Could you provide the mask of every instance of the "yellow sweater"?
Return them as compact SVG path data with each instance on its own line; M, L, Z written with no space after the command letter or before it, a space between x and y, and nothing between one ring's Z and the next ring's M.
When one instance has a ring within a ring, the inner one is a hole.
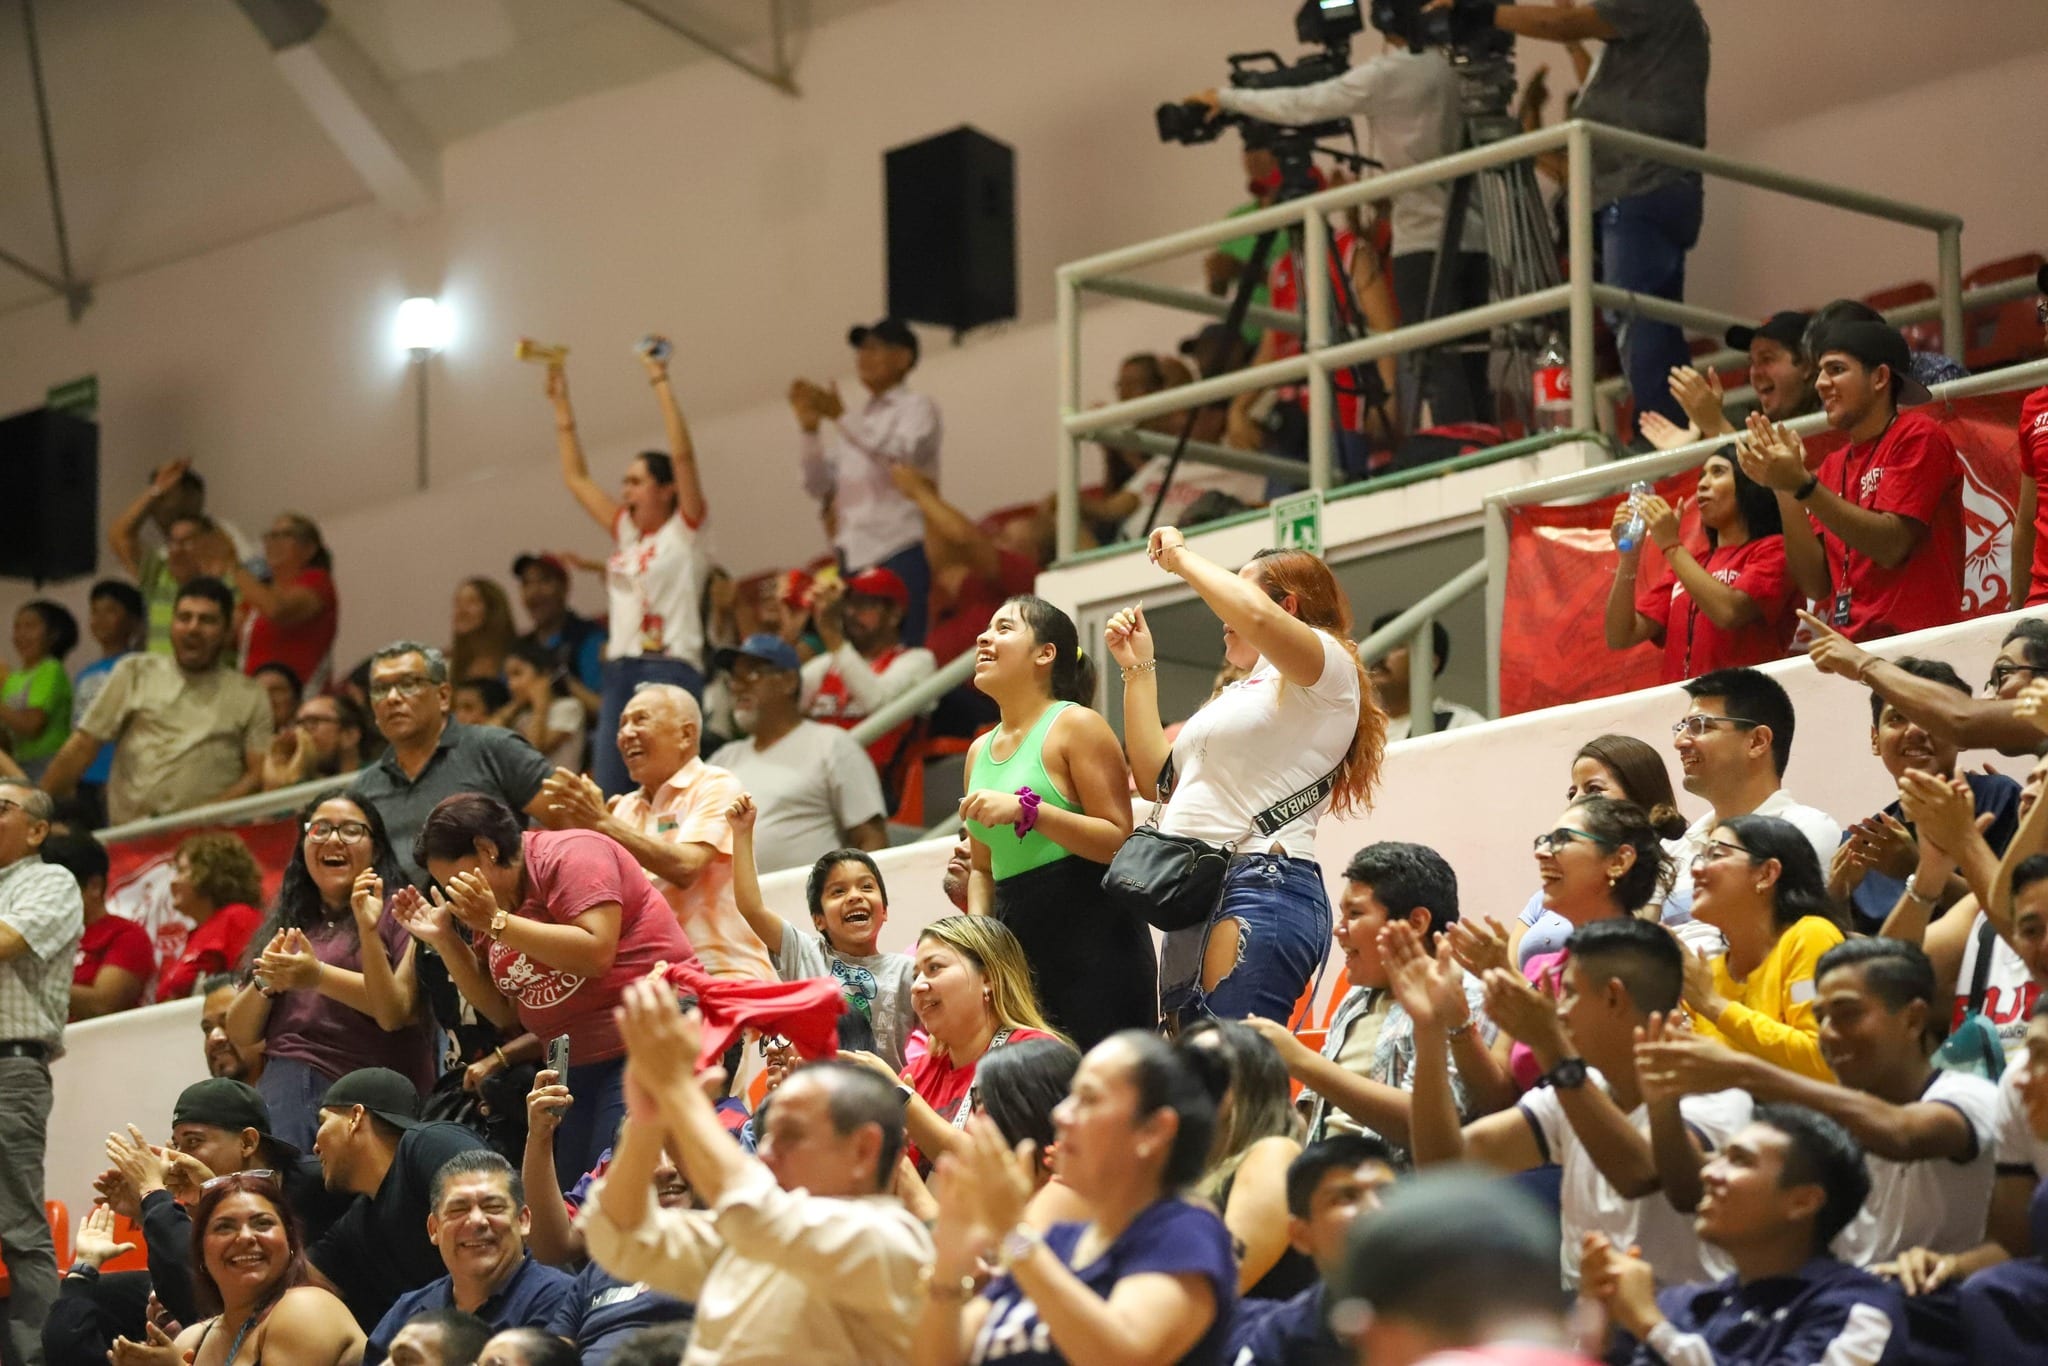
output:
M1842 931L1824 918L1808 915L1786 930L1760 965L1746 980L1737 983L1728 973L1725 954L1712 962L1716 991L1730 1004L1716 1023L1693 1015L1695 1031L1804 1076L1831 1083L1836 1078L1820 1053L1813 1009L1817 961L1826 951L1845 940Z

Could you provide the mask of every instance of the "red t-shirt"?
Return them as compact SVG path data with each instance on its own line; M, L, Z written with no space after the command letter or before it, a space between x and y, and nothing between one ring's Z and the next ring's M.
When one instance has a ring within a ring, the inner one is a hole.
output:
M164 968L159 981L157 1000L163 1002L187 997L201 977L229 970L239 965L250 940L262 922L262 913L247 904L235 903L219 909L203 924L190 933L177 960Z
M1301 306L1298 294L1297 275L1299 270L1296 251L1277 249L1277 258L1269 269L1269 306L1278 312L1298 314ZM1333 394L1341 425L1346 431L1362 431L1362 399L1350 390L1353 382L1349 370L1332 373ZM1337 251L1329 260L1332 293L1342 291L1348 283L1348 271L1356 249L1356 236L1347 229L1336 233ZM1273 332L1276 343L1272 359L1289 358L1300 353L1303 341L1297 333ZM1303 406L1307 404L1307 386L1287 386Z
M2018 428L2021 473L2035 480L2037 485L2048 484L2048 386L2031 392L2023 401ZM2025 601L2028 608L2048 601L2048 498L2037 498L2035 517L2035 545L2032 565L2028 567L2013 565L2013 573L2030 572L2030 587Z
M618 903L622 911L613 966L599 983L542 964L481 935L492 983L516 1006L522 1026L545 1041L564 1033L571 1037L571 1065L608 1060L625 1052L612 1012L624 987L660 962L696 962L696 955L678 920L631 855L608 836L588 830L530 831L523 835L524 861L533 893L514 913L521 918L565 925L599 904Z
M1661 682L1678 682L1724 667L1751 666L1784 656L1796 622L1796 591L1787 570L1782 536L1758 537L1735 547L1717 548L1695 558L1712 577L1751 598L1762 615L1755 621L1731 632L1720 629L1703 613L1661 554L1638 588L1635 605L1638 614L1657 623L1665 653Z
M251 618L243 664L245 673L253 675L263 664L281 663L292 669L303 684L312 682L330 651L337 627L337 598L331 574L327 570L310 567L300 572L293 586L309 589L320 599L321 608L313 617L291 625L282 625L258 613Z
M979 1060L964 1067L955 1066L951 1055L928 1051L908 1064L900 1075L938 1115L958 1121L960 1109L968 1096ZM1025 1026L1013 1030L1004 1040L1005 1045L1035 1038L1051 1037L1043 1032ZM921 1168L925 1164L913 1141L907 1145L910 1157Z
M125 970L135 975L141 983L146 983L157 970L154 946L147 931L133 920L108 914L85 928L76 953L73 985L89 987L94 984L101 968L111 966Z
M970 573L964 576L954 596L946 601L935 584L930 596L930 622L925 643L940 666L970 649L1001 605L1011 597L1031 593L1039 569L1028 557L999 548L997 572L993 579Z
M1847 546L1816 521L1834 593L1850 593L1848 618L1836 627L1852 640L1868 640L1955 622L1961 615L1964 550L1961 465L1954 443L1938 423L1923 411L1902 412L1875 442L1851 443L1829 454L1815 473L1821 485L1860 508L1910 517L1928 529L1910 560L1896 569L1886 569ZM1821 603L1823 619L1831 618L1833 602Z

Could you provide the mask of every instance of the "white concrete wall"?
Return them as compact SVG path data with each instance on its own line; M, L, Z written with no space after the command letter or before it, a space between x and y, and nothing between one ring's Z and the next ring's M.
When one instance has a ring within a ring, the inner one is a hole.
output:
M1389 750L1377 809L1362 819L1323 823L1317 853L1333 889L1351 853L1370 841L1392 839L1425 842L1441 850L1458 872L1465 911L1504 918L1518 913L1535 885L1528 841L1562 810L1569 758L1581 743L1598 734L1621 731L1667 748L1671 723L1686 709L1680 689L1669 687L1531 714L1396 745ZM181 1002L80 1024L67 1032L69 1055L55 1068L57 1103L50 1130L48 1191L78 1211L90 1200L90 1179L105 1165L99 1151L105 1133L132 1120L160 1139L178 1091L204 1075L194 1002ZM1818 675L1803 659L1768 667L1793 697L1800 721L1786 785L1799 798L1846 822L1869 814L1890 799L1885 772L1870 751L1866 692L1840 679ZM906 950L919 927L954 910L939 889L949 843L937 841L885 851L877 858L891 887L891 917L881 939L885 949ZM1973 681L1983 678L2010 619L1999 616L1895 639L1878 648L1886 656L1918 654L1947 660ZM784 872L762 879L770 904L795 923L806 922L801 872ZM1988 759L2009 776L2024 777L2032 762L1979 754L1966 758L1972 767ZM1703 814L1703 804L1681 796L1688 815Z

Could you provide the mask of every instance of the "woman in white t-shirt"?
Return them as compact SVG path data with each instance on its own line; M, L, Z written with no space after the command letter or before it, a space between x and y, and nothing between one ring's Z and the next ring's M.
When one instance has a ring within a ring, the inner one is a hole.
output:
M1260 1017L1285 1020L1329 947L1332 916L1322 871L1314 856L1315 827L1326 811L1346 813L1368 807L1384 749L1386 716L1374 699L1350 636L1349 602L1323 560L1302 550L1263 551L1235 575L1187 549L1179 530L1155 529L1148 544L1152 562L1188 582L1223 622L1226 660L1250 671L1199 710L1168 745L1159 714L1153 641L1140 607L1118 613L1105 630L1108 651L1123 670L1126 748L1139 795L1159 801L1157 824L1162 831L1234 847L1224 895L1207 924L1167 934L1161 964L1162 1010L1171 1019Z
M633 786L614 742L620 715L636 687L648 682L677 684L697 696L702 693L703 632L700 601L705 559L700 537L707 510L687 426L669 383L665 358L644 352L642 359L662 410L670 452L643 451L628 464L616 501L592 479L577 434L563 365L548 367L547 391L554 407L563 480L581 507L613 537L615 550L607 561L609 620L600 714L595 732L593 775L608 797L622 794Z

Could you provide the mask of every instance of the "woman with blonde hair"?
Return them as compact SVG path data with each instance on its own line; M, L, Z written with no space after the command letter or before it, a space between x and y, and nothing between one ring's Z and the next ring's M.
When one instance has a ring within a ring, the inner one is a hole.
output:
M1226 661L1249 672L1200 709L1168 744L1159 713L1155 645L1140 604L1115 615L1106 628L1107 649L1123 671L1125 742L1139 796L1155 799L1158 830L1231 849L1222 896L1205 923L1167 933L1161 962L1162 1010L1169 1020L1257 1016L1284 1021L1328 950L1332 913L1314 847L1317 824L1325 813L1351 814L1369 809L1384 749L1387 718L1373 696L1353 640L1351 606L1326 563L1304 550L1263 550L1235 575L1188 549L1177 528L1155 529L1148 549L1153 563L1187 582L1222 621Z
M464 580L455 592L452 616L452 641L448 656L451 682L501 677L506 659L517 633L507 594L495 581L481 577Z
M1287 1176L1290 1165L1303 1149L1303 1121L1291 1102L1289 1075L1276 1048L1247 1024L1211 1019L1193 1024L1182 1036L1182 1046L1209 1050L1225 1062L1230 1082L1218 1104L1217 1131L1204 1172L1192 1192L1217 1208L1231 1234L1238 1265L1238 1294L1247 1298L1286 1301L1315 1283L1317 1276L1313 1260L1289 1245Z
M977 1066L987 1054L1008 1044L1035 1038L1061 1037L1043 1017L1033 992L1030 968L1015 934L992 917L957 915L935 920L921 932L914 955L913 1008L930 1041L927 1052L912 1058L899 1077L905 1092L909 1155L922 1173L942 1154L961 1144ZM898 1080L896 1072L873 1054L848 1055Z

